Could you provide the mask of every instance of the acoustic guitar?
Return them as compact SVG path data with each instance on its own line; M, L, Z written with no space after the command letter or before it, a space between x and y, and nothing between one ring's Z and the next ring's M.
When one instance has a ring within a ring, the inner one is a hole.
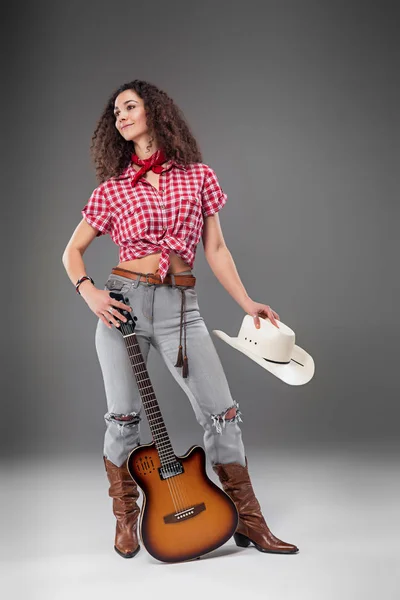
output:
M119 310L127 318L127 322L121 322L118 328L122 334L136 379L153 440L152 443L140 445L133 449L128 456L127 465L130 475L143 492L143 504L139 524L141 541L151 556L161 561L169 563L192 560L210 552L224 544L234 533L238 524L238 515L237 510L231 498L208 478L205 467L206 457L203 448L197 445L192 446L184 456L175 456L171 443L145 364L135 331L137 317L126 310ZM129 299L116 292L110 292L110 297L129 305Z

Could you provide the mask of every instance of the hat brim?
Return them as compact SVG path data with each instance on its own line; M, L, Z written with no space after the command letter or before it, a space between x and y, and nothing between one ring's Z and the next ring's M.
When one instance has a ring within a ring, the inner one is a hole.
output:
M309 382L314 375L315 367L313 358L304 350L298 346L294 345L290 363L286 364L277 364L270 361L255 354L241 344L238 337L232 337L219 330L213 330L213 333L218 337L234 348L238 350L280 379L290 385L303 385Z

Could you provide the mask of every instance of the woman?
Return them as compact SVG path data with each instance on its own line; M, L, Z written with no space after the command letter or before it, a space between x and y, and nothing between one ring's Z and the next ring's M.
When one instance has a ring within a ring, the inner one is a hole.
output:
M232 398L222 366L199 310L192 271L197 244L202 236L206 259L221 284L246 312L254 317L255 328L260 326L259 317L268 318L278 327L279 315L267 305L253 301L244 288L222 234L218 214L227 199L213 170L202 162L201 154L180 110L168 95L148 82L136 80L123 85L112 94L100 118L93 136L91 148L100 185L94 190L82 212L83 218L74 232L63 254L63 263L70 279L98 320L96 332L96 348L103 376L108 410L105 416L104 464L108 476L116 523L115 550L125 558L133 557L139 550L137 527L139 508L136 502L139 492L127 469L126 460L131 450L140 443L141 399L122 336L115 328L127 319L119 312L128 306L110 297L110 291L122 292L137 319L135 331L145 362L151 345L159 351L168 368L188 396L198 421L204 429L205 451L226 492L238 508L239 522L234 541L240 546L249 546L251 541L260 552L295 553L299 549L276 538L269 530L251 486L241 433L239 404ZM104 289L97 288L86 272L82 256L94 238L108 233L120 248L119 263L109 276Z

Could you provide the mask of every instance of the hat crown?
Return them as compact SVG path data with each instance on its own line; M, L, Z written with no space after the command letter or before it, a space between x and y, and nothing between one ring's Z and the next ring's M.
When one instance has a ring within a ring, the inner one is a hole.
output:
M279 329L273 325L269 319L260 318L260 327L258 330L254 324L254 320L252 316L246 315L243 320L241 327L239 331L238 338L243 346L253 353L265 359L280 363L286 363L290 362L295 342L295 335L294 331L284 324L278 321Z

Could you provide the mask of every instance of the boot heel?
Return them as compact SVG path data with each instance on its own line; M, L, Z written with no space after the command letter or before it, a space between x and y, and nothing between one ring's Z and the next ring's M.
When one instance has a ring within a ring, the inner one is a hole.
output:
M242 547L247 547L250 545L250 541L247 537L242 534L238 533L235 533L234 535L234 539L237 546Z

